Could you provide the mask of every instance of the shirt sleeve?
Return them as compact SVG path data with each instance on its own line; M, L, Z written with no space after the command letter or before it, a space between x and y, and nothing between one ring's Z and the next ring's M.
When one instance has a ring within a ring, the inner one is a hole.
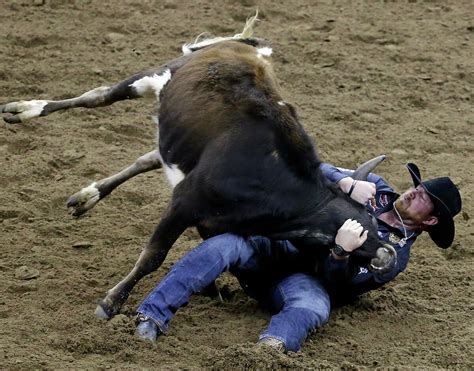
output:
M401 271L397 265L389 272L382 275L378 275L373 273L364 267L358 266L352 266L348 259L342 260L335 260L332 256L328 256L324 268L324 279L328 287L329 291L341 295L345 293L348 299L358 296L363 293L380 287L395 278Z
M347 177L351 177L355 170L346 169L337 167L327 163L322 163L320 167L323 173L330 182L337 183L342 179ZM393 190L388 184L384 178L378 175L373 173L369 173L367 181L375 183L377 192L393 192Z
M320 168L328 180L334 183L338 182L342 179L346 177L348 177L352 175L353 171L348 169L339 168L327 163L321 163Z

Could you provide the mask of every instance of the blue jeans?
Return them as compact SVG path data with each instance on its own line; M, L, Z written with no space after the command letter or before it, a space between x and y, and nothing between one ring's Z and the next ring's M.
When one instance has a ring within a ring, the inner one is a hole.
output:
M260 339L267 337L272 337L282 340L289 351L298 351L309 332L323 325L328 320L330 311L330 300L327 292L320 280L305 272L311 269L295 247L287 241L275 241L262 237L245 238L230 234L224 234L206 240L176 263L170 271L139 307L137 311L153 320L163 332L167 331L170 321L178 309L187 304L191 295L202 290L210 284L223 272L228 270L236 276L244 290L274 313L267 329L260 335Z

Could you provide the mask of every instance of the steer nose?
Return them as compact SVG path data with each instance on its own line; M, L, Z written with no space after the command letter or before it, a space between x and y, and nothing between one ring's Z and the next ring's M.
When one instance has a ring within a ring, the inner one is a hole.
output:
M397 263L397 255L396 251L393 246L388 244L384 244L384 246L377 249L375 258L371 259L371 262L368 268L373 272L377 274L381 274L386 273L392 270Z

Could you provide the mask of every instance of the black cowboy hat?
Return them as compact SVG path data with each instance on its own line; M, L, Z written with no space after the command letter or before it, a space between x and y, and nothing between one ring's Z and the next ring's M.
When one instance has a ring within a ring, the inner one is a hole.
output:
M433 215L438 218L438 223L428 228L427 231L436 245L442 248L447 248L452 244L455 233L455 227L453 217L459 213L461 209L461 197L459 191L449 177L440 177L425 181L421 181L421 176L419 168L414 163L408 163L407 166L413 181L415 187L421 184L429 196L434 206L434 211Z

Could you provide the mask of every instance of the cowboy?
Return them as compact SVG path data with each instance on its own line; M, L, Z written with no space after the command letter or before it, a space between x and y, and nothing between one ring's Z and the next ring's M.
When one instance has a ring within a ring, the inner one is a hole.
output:
M308 334L328 321L331 307L351 301L362 293L381 287L406 269L412 244L423 231L427 232L436 245L444 249L452 244L455 233L453 217L461 211L461 195L449 177L440 177L422 182L419 168L410 162L407 167L415 185L399 196L381 176L370 173L367 181L357 181L351 178L352 171L324 164L320 168L330 181L337 183L342 190L355 200L367 205L367 210L378 220L378 236L392 245L397 253L397 262L392 270L383 274L376 274L361 266L357 266L348 258L352 252L362 245L368 234L356 220L347 220L337 233L334 246L318 271L314 273L314 262L309 259L290 241L273 241L264 237L243 237L230 234L219 235L205 241L175 264L171 270L138 308L137 334L141 339L155 341L158 336L166 332L174 313L188 302L190 296L208 286L223 272L228 270L236 276L245 291L273 313L269 326L260 336L258 343L282 351L298 351Z

